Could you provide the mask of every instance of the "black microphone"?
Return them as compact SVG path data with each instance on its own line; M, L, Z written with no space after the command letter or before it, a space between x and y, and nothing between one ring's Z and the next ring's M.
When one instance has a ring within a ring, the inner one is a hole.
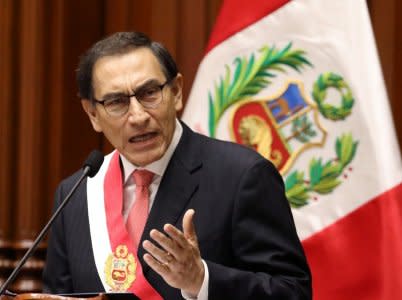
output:
M21 269L22 267L41 241L57 217L66 205L74 192L86 176L92 177L96 175L100 168L103 162L104 157L102 153L97 150L93 150L90 154L84 163L83 167L83 171L81 175L73 187L54 213L48 222L39 234L32 245L25 254L6 281L5 281L0 290L0 297L6 290L6 294L11 293L5 289L8 287L8 286L14 279Z
M96 175L100 168L103 162L104 158L103 153L98 150L93 150L90 154L86 160L83 165L83 174L87 173L88 176L92 178L92 177Z

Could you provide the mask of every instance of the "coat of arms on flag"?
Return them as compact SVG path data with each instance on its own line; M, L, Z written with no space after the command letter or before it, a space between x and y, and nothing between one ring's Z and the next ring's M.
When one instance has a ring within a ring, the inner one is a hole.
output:
M319 122L318 115L318 109L304 96L302 91L303 87L302 83L293 82L285 84L285 90L272 99L266 99L245 101L238 106L233 112L233 116L230 124L233 140L240 144L244 144L254 149L266 158L273 162L277 169L283 174L288 170L297 156L302 153L304 149L313 146L321 146L325 142L326 132Z
M329 194L342 182L342 172L352 160L356 152L358 142L354 139L350 133L345 133L337 139L334 149L334 156L329 158L315 157L311 159L308 170L292 170L288 172L296 159L307 149L316 146L323 146L326 140L327 130L320 124L320 117L334 121L341 121L346 119L351 113L354 101L351 89L342 77L332 72L326 72L319 74L311 89L311 96L305 92L305 88L303 82L299 80L289 80L283 84L282 91L277 92L277 96L269 97L265 99L254 99L255 95L268 86L274 81L278 73L285 73L287 67L301 73L304 66L310 67L314 66L307 57L307 53L300 49L292 49L292 44L288 43L283 49L279 50L274 47L265 46L259 51L260 57L253 53L247 58L235 57L235 67L233 73L229 65L225 66L226 71L225 76L215 82L214 92L209 91L208 95L209 103L209 135L215 136L218 124L225 110L231 109L232 116L228 126L231 134L232 141L251 147L271 161L286 178L286 191L290 204L294 207L300 207L306 205L314 194ZM337 90L341 99L340 104L336 105L328 103L327 92L329 88Z

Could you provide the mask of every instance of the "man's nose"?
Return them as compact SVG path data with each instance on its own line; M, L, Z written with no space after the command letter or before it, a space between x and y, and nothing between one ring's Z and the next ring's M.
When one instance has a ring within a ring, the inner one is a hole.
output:
M135 123L139 123L145 121L149 118L149 114L147 112L135 96L131 96L130 99L129 107L128 111L129 117L130 122Z

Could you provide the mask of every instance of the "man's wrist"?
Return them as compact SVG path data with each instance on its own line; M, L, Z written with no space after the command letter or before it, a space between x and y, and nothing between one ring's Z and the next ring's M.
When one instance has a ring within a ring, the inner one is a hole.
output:
M201 261L198 273L195 278L194 282L190 288L190 289L183 291L187 294L192 298L196 299L199 293L203 283L205 274L204 265Z
M184 298L188 300L194 300L198 299L199 300L207 300L208 298L208 293L209 277L209 273L207 265L203 259L202 261L203 269L202 276L201 280L202 279L200 287L199 286L198 291L193 294L188 291L182 290L181 291L183 298Z

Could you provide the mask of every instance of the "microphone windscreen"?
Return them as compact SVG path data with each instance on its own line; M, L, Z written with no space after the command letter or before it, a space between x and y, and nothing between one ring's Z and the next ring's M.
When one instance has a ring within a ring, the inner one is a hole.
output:
M98 150L93 150L89 155L85 162L84 163L83 168L88 167L89 167L89 169L88 176L91 177L95 176L99 170L103 162L104 158L103 153Z

